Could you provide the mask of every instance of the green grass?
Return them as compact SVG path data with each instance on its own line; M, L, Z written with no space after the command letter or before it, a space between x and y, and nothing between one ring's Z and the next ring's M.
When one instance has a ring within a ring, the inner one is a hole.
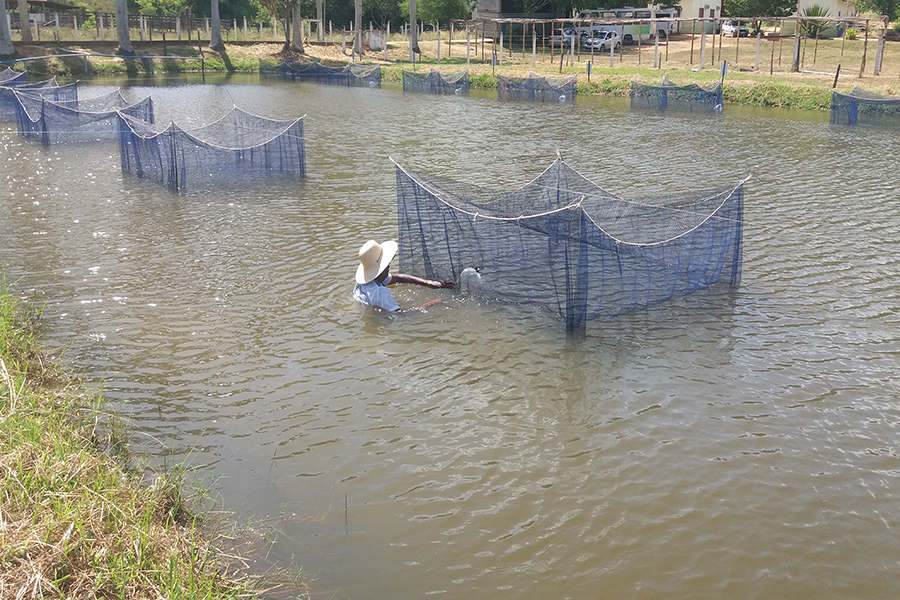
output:
M747 85L732 86L726 84L723 90L724 99L727 103L812 110L830 110L832 95L831 90L818 88L781 85L772 83L757 83L751 86Z
M77 380L43 358L37 333L41 310L11 294L5 279L0 279L0 496L3 526L0 530L0 589L17 598L116 598L122 600L143 598L226 599L253 597L253 578L228 579L222 575L230 566L210 541L217 539L202 511L204 492L187 479L184 468L168 469L149 480L130 468L122 421L103 413L100 394L89 394Z

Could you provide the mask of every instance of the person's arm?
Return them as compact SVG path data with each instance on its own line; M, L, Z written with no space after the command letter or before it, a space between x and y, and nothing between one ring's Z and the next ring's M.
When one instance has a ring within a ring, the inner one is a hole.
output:
M413 308L404 309L400 309L395 312L402 313L406 313L416 311L423 312L429 307L440 303L443 301L440 299L433 299L420 306Z
M454 288L456 283L452 280L443 280L443 281L424 279L410 275L399 273L392 273L390 276L390 285L397 283L402 283L418 285L436 289L445 288Z

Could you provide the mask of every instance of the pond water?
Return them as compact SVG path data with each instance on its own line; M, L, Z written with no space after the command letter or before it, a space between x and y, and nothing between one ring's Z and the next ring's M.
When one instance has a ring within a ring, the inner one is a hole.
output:
M214 121L233 105L275 119L304 115L309 177L300 181L274 180L180 194L122 174L114 141L43 147L19 139L13 123L0 124L0 259L16 287L46 302L47 339L129 420L134 448L154 462L186 463L214 485L221 507L278 531L271 558L312 578L313 598L660 598L889 598L900 594L900 457L897 450L900 349L900 191L897 132L830 126L827 115L726 106L722 116L629 112L627 100L578 98L574 105L499 103L492 94L446 97L405 94L397 88L353 89L261 80L256 75L156 82L94 80L80 92L83 98L121 85L127 98L154 97L158 121L196 124ZM365 309L350 297L360 244L397 237L394 161L411 168L510 191L534 178L558 153L581 173L623 197L732 184L746 177L743 279L738 290L707 292L608 322L591 322L583 339L568 337L557 314L464 298L450 290L397 289L401 306L442 298L427 314L388 316Z

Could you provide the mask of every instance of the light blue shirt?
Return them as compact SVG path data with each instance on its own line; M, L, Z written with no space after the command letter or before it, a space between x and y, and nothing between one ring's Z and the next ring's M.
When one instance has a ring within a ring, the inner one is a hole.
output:
M400 310L399 306L393 298L386 285L390 283L391 279L390 274L383 283L373 281L366 284L356 284L353 293L353 297L358 301L364 304L381 308L391 312Z

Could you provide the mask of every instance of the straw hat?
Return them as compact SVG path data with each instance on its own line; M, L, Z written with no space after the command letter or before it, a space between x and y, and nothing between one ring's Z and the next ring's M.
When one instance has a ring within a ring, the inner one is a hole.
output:
M387 241L382 244L378 244L375 240L369 240L360 248L359 253L360 264L356 273L356 282L359 284L366 284L374 280L390 263L398 251L398 244L394 241Z

